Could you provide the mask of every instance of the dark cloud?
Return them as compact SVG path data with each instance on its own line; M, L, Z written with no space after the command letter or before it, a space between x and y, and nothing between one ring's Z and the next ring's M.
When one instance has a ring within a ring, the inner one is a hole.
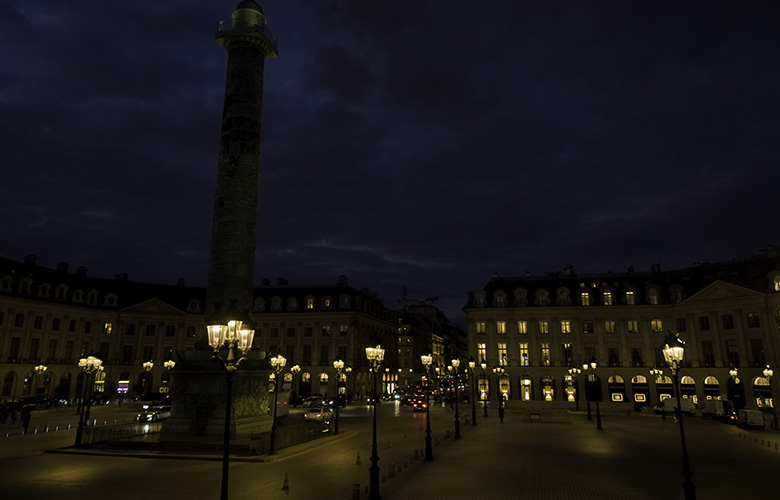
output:
M642 269L657 261L667 268L746 255L778 240L778 225L772 222L776 203L780 67L777 63L779 9L771 2L494 2L488 7L460 1L410 1L313 0L262 5L279 42L280 57L266 61L263 141L258 222L257 277L281 277L300 282L332 281L346 273L353 284L374 289L393 307L405 287L410 298L439 297L441 306L458 321L466 291L480 286L493 274L544 273L572 262L580 272L620 271L632 264ZM232 6L161 1L150 4L37 1L0 2L0 130L5 148L0 189L3 256L19 258L35 252L44 266L63 261L87 266L95 277L127 272L136 280L171 283L183 276L192 284L204 284L227 54L213 39L219 19L229 20Z

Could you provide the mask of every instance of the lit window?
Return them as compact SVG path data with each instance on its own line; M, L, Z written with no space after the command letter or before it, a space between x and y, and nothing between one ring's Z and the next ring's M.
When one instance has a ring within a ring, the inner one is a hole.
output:
M539 321L538 323L539 333L542 334L549 334L549 322L547 321Z
M581 305L584 306L589 306L590 304L590 294L587 292L583 292L580 294L581 298Z
M657 332L662 332L663 330L662 320L658 319L652 319L651 322L651 330L654 332L659 333Z
M486 331L486 323L484 322L477 322L476 325L476 333L480 334L484 334Z
M527 321L518 321L517 324L517 330L519 334L526 334L528 333L527 328Z
M541 352L541 360L542 366L550 366L550 345L551 344L547 343L540 344Z
M520 366L529 366L529 343L519 343L519 348Z
M109 335L112 333L112 323L108 322L107 321L104 325L104 330L103 328L104 334Z
M638 333L639 329L638 328L638 321L636 320L628 320L627 323L627 328L629 333Z
M627 291L626 294L626 304L631 305L635 305L635 295L633 291Z
M311 310L314 309L314 298L309 297L307 298L306 299L306 308L307 310Z
M616 322L613 320L605 320L604 324L605 332L608 333L615 333L616 331Z
M506 343L497 343L497 351L498 355L499 365L503 366L507 366L507 347Z
M583 333L588 334L590 334L594 332L593 320L583 320Z
M564 334L570 334L571 332L571 321L567 320L562 320L560 323L561 329L561 333Z
M486 344L482 343L481 344L477 344L478 363L482 363L482 362L487 360L486 353Z
M498 321L496 324L496 330L498 334L506 334L506 322L504 321Z
M603 292L603 304L606 305L612 305L613 303L612 295L611 291L607 291Z
M776 275L774 278L774 290L776 291L780 291L780 275Z
M648 302L653 305L658 305L660 301L659 296L659 294L657 289L650 289L648 293Z

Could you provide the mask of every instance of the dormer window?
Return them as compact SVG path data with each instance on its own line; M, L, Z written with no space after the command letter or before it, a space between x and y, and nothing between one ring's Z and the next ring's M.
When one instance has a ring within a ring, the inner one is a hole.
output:
M339 307L342 309L348 309L351 307L350 302L350 296L345 294L340 296L339 301Z
M79 304L83 302L83 296L84 292L81 290L76 290L73 295L73 302Z
M104 300L104 306L109 307L114 307L117 305L118 301L118 297L117 295L112 293L107 295Z
M625 294L626 304L629 305L635 305L636 303L636 299L635 292L633 291L626 291Z
M613 296L611 291L603 291L602 294L602 304L606 306L613 305Z
M201 311L201 308L200 301L196 300L197 299L193 299L189 301L188 300L187 312L193 313L197 313Z
M565 288L559 288L557 291L557 304L560 306L567 306L571 305L570 295L569 294L569 290Z
M292 297L288 299L287 304L287 310L298 310L298 303L297 298L293 297Z
M507 300L506 293L502 291L497 291L494 295L494 306L497 307L506 307L507 303Z
M480 308L485 307L486 303L486 300L485 293L483 290L479 290L474 292L474 306Z
M67 290L67 285L61 284L63 285L58 285L56 289L55 296L56 300L58 300L62 301L66 300Z
M660 293L658 289L656 288L650 288L647 295L648 303L652 305L658 305L660 302Z
M46 283L42 285L41 285L38 290L38 297L43 298L49 298L50 296L51 285L47 283Z
M6 292L10 292L11 290L12 285L12 281L10 277L6 276L4 276L0 282L0 291Z
M773 288L775 292L780 292L780 275L775 275L773 279Z
M19 293L23 295L30 295L31 293L31 288L32 280L28 278L25 278L20 284L19 289Z
M324 297L322 300L322 308L325 309L331 309L333 305L333 300L329 297Z
M523 307L528 305L527 290L520 288L514 291L514 306L519 307Z
M253 312L261 312L265 311L265 300L262 298L256 298L254 301L253 308Z
M314 297L309 296L305 298L305 306L306 310L314 310L315 306L315 301Z
M535 305L541 307L550 305L549 294L548 290L537 290L535 297Z
M274 311L279 311L282 309L281 302L281 297L277 296L273 296L271 300L271 310Z
M98 292L94 290L89 292L88 297L88 305L96 305L97 303Z
M588 291L584 291L580 293L580 305L585 306L590 306L591 304L591 297L589 292Z

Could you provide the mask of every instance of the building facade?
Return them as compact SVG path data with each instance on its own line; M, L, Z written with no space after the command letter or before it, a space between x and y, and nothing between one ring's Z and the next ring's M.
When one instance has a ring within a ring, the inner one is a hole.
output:
M178 284L172 286L131 282L126 275L118 275L113 279L91 278L84 267L70 273L67 264L61 262L55 269L38 266L36 256L30 255L22 262L0 258L0 399L15 400L24 396L78 400L83 391L82 374L77 365L79 357L91 352L103 360L104 370L95 375L94 390L112 398L142 396L150 392L168 392L171 374L163 363L175 359L175 352L199 348L207 349L204 311L205 289ZM397 318L371 292L350 287L344 276L334 285L291 286L282 280L272 287L267 279L254 289L251 317L257 326L253 349L262 351L265 356L281 354L288 358L287 368L298 362L302 368L298 382L301 393L336 394L338 385L333 361L339 357L354 369L343 387L351 392L366 393L367 367L365 347L380 344L387 349L383 366L397 370ZM397 376L387 379L387 384L393 384ZM35 366L47 368L39 374Z
M701 408L705 399L729 399L735 406L753 408L771 406L774 380L763 375L767 365L775 367L780 359L778 332L780 305L780 250L771 247L750 257L712 264L704 262L691 268L663 271L655 264L650 271L578 275L570 265L561 272L540 276L494 277L482 288L469 293L466 307L469 350L477 362L478 392L484 398L495 400L499 390L512 405L535 404L568 405L586 401L577 389L584 386L583 364L596 361L596 370L585 370L599 385L604 403L650 405L673 395L672 380L661 351L664 337L673 331L686 343L686 366L681 373L681 396L690 398ZM654 367L665 371L661 376L649 373ZM484 360L487 366L484 372L478 365Z

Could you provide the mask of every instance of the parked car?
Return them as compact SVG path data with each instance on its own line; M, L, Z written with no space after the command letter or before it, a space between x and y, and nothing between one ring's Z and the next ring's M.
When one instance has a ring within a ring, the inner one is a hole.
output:
M332 418L333 412L328 408L320 406L321 407L310 407L304 414L304 419L307 421L328 421Z
M765 429L764 414L758 410L741 409L737 411L737 425L742 428L754 428Z
M323 400L321 396L309 396L303 401L302 406L305 407L319 407L323 406Z
M137 422L152 422L167 419L171 414L171 406L153 406L140 413L137 417Z
M334 398L330 398L329 402L328 403L330 407L335 407L337 400L340 407L345 408L347 405L347 400L345 396L342 395L338 397L338 399Z

